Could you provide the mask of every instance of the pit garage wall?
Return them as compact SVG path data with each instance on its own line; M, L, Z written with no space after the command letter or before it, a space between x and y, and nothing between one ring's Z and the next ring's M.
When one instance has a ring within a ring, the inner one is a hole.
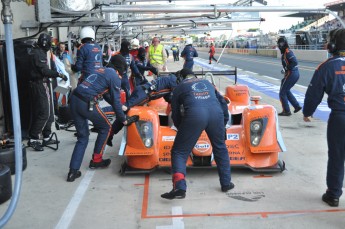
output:
M320 63L324 61L328 58L328 54L327 50L302 50L292 49L295 54L297 59L300 60L319 62L321 62ZM270 56L273 57L280 58L281 56L280 51L273 49L245 49L229 48L223 52L230 53L248 55ZM210 48L197 48L197 50L204 51L208 52ZM221 48L216 48L216 53L220 54L222 50Z
M29 6L24 2L11 2L10 4L13 15L12 31L13 37L14 39L22 37L26 37L26 36L35 34L38 30L38 28L32 29L30 31L28 35L26 29L22 29L21 27L22 21L26 21L26 20L30 21L35 20L35 8L33 5ZM0 22L0 39L4 40L5 38L5 34L3 22ZM3 8L1 7L0 7L1 10Z

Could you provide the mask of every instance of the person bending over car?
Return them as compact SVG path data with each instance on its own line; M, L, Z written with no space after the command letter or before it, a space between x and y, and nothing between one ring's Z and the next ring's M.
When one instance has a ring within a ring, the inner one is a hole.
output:
M136 87L122 108L126 114L132 106L142 105L152 100L154 100L163 97L168 102L170 102L170 94L174 89L177 86L179 77L172 74L168 75L170 76L159 77L152 81ZM124 126L120 121L116 119L113 123L112 128L112 132L108 140L107 144L112 147L112 142L113 136L119 132ZM180 76L180 70L175 74ZM109 112L108 108L105 109Z
M185 198L187 186L185 178L186 174L186 163L189 155L195 145L203 130L205 130L210 140L213 150L214 157L216 162L222 191L225 192L234 188L234 184L231 181L230 161L227 149L225 143L225 126L229 119L229 113L223 109L222 104L226 104L225 100L208 80L195 78L195 76L190 69L182 69L187 72L183 74L183 81L174 89L171 102L172 112L172 117L174 124L178 129L171 152L172 174L173 189L169 192L162 194L161 197L166 199Z
M111 62L114 68L107 68L103 67L96 70L94 74L89 75L73 92L70 104L71 112L77 132L77 142L74 148L70 163L70 169L67 178L67 182L72 182L81 176L81 172L79 170L87 147L89 138L89 128L88 119L92 122L98 133L93 152L92 160L90 161L89 168L103 168L108 167L111 162L111 159L103 159L103 152L108 138L110 134L111 124L98 104L98 100L102 97L111 105L116 114L116 119L123 124L126 125L127 123L124 112L122 110L122 106L120 98L121 76L126 68L126 60L120 54L111 58Z

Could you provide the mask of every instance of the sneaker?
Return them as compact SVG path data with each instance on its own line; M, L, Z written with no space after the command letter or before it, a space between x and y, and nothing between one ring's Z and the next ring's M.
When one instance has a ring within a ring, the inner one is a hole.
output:
M211 64L210 62L209 64Z
M294 114L295 113L299 112L302 108L303 107L298 107L294 110Z
M330 196L326 193L324 193L322 197L322 201L323 201L329 205L329 206L334 207L338 207L339 203L339 198L334 198Z
M105 160L100 161L102 162L95 162L92 160L90 161L89 168L92 169L101 168L105 168L109 166L111 162L111 160L109 159L105 159Z
M42 144L43 146L55 144L59 144L60 142L60 141L52 139L48 139L50 140L43 140Z
M161 197L167 199L171 200L174 199L184 199L186 195L186 191L181 189L175 189L174 191L174 189L169 192L162 194Z
M70 170L67 177L67 182L73 182L73 181L81 176L81 172L78 170L74 169L70 169Z
M288 112L284 112L284 111L280 113L277 114L280 116L291 116L292 115L290 111Z
M230 181L230 185L224 186L221 187L222 192L226 192L234 188L236 186L231 182Z
M43 151L44 149L42 145L39 141L31 141L29 140L27 144L30 148L31 147L36 151Z

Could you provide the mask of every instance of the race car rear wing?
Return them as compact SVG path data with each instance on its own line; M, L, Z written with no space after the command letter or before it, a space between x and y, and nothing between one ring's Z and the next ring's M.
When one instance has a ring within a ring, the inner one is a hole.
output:
M215 71L213 70L208 70L194 71L194 74L198 76L203 76L207 73L212 73L212 75L234 75L235 77L235 85L237 82L237 68L236 66L234 70ZM174 74L177 72L160 72L159 75L165 75Z

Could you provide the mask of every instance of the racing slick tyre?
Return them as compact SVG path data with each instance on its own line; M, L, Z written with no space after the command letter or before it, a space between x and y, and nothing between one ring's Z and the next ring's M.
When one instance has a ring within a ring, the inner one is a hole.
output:
M1 164L0 165L0 204L4 203L5 202L11 198L12 194L12 188L11 173L10 169L8 166Z
M8 166L10 169L12 175L15 174L15 155L14 146L13 144L9 144L2 148L0 148L0 163ZM23 171L25 170L27 166L26 149L24 145L22 147L23 166Z

